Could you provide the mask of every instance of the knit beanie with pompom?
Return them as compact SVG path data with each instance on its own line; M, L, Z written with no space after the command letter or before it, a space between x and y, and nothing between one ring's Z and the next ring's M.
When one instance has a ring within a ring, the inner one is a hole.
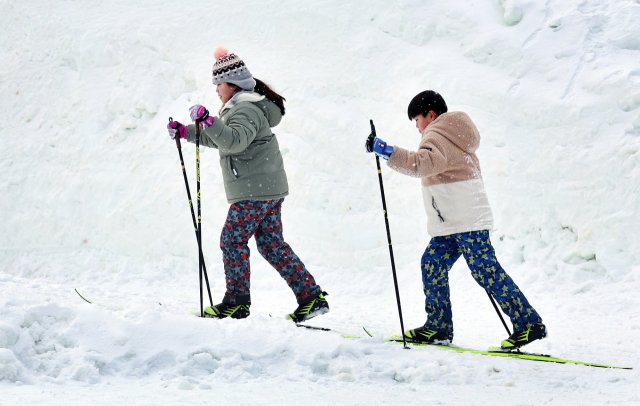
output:
M256 84L255 80L243 61L236 55L228 53L228 49L220 45L214 52L214 56L216 60L215 64L213 66L213 77L212 81L214 85L218 83L225 82L236 85L245 90L252 91Z

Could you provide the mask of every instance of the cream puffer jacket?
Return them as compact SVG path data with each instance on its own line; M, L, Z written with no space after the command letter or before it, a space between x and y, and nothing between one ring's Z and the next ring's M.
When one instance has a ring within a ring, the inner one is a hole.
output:
M441 115L428 125L423 132L418 151L414 152L395 146L393 153L388 161L388 166L401 173L411 176L421 178L424 203L428 218L427 232L433 237L480 230L491 230L493 226L493 217L484 186L478 158L475 153L480 143L480 134L468 115L463 112L449 112Z

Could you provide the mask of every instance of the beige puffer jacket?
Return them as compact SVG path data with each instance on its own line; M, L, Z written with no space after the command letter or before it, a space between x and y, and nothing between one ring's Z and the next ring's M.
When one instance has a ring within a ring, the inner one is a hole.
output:
M468 115L463 112L449 112L441 115L424 129L418 151L414 152L395 146L387 165L400 173L421 178L424 203L428 218L428 233L433 237L480 230L491 230L493 226L493 218L482 179L479 161L475 153L480 143L480 134Z

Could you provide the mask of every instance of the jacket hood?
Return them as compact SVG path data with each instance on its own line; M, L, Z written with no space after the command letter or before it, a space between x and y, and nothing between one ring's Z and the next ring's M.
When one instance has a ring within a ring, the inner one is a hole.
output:
M480 142L480 134L476 127L467 114L463 112L451 112L443 114L436 118L432 123L428 125L422 133L424 138L429 132L434 132L446 138L462 151L469 153L473 153L479 148Z
M253 104L262 110L266 117L269 123L270 127L275 127L281 122L282 116L280 109L275 103L263 96L263 99L259 101L253 102Z
M221 109L221 111L227 108L230 108L241 102L250 102L259 108L263 112L269 123L270 127L275 127L281 122L282 116L279 108L275 103L268 99L266 97L255 92L247 91L243 91L234 94Z

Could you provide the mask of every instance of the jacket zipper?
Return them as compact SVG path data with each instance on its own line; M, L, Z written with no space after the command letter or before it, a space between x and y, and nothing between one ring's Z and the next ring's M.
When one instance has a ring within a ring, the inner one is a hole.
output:
M233 176L237 179L238 174L235 168L234 169L232 163L232 159L231 157L227 157L227 162L229 171L233 174Z
M434 195L433 197L432 195L432 206L436 211L441 222L445 222L444 218L442 216L440 211L437 206Z

